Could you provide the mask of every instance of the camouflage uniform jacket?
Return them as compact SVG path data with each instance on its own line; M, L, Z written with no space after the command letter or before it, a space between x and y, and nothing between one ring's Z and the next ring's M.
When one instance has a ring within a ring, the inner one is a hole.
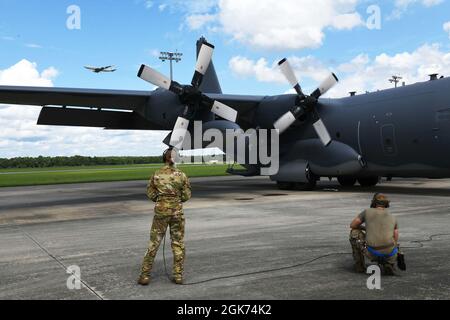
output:
M147 187L147 195L152 201L156 202L155 209L156 214L171 216L182 215L183 213L182 203L188 201L191 197L191 187L187 176L180 170L173 166L166 165L155 172L151 178Z

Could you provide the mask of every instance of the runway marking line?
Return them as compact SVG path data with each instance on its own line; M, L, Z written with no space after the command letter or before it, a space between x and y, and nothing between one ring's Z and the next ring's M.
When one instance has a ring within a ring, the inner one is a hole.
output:
M10 226L17 229L36 245L51 258L55 261L63 268L65 272L68 270L68 267L59 259L54 255L47 249L38 241L21 227L16 225L12 225ZM71 275L75 277L88 289L88 290L98 298L101 300L106 300L100 293L95 290L84 280L80 278L79 278L74 274Z

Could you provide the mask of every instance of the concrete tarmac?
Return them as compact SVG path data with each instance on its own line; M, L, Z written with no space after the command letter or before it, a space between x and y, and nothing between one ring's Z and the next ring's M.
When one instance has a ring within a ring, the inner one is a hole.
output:
M119 182L10 188L0 188L0 299L450 299L450 180L399 179L366 189L359 187L341 188L337 182L321 181L316 191L311 192L281 191L267 178L216 177L192 179L193 199L185 205L187 258L185 265L185 282L191 285L177 286L166 278L161 247L156 258L151 286L141 287L136 284L141 262L146 250L154 205L145 196L146 181ZM391 212L398 218L400 229L400 241L406 255L408 270L393 277L381 277L381 290L369 290L366 285L369 275L354 273L348 240L349 224L358 213L368 206L374 192L386 192L392 200ZM67 286L68 274L65 270L71 266L80 267L81 289L69 290ZM168 242L165 248L168 272L171 273L171 250Z

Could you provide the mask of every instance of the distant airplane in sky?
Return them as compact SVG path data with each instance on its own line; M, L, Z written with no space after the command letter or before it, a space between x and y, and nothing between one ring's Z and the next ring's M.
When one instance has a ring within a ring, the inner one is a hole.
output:
M95 73L108 72L114 72L118 69L113 68L116 66L95 67L89 66L85 66L86 69L90 70ZM111 69L112 68L114 69Z

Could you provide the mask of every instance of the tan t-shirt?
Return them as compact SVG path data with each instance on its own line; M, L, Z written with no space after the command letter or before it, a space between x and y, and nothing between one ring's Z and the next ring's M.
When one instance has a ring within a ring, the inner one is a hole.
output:
M381 247L388 246L387 248L378 250L381 253L390 253L395 246L394 234L394 230L398 227L395 217L390 214L387 209L375 209L371 208L366 210L359 214L359 219L365 224L366 228L366 240L368 245L372 247Z

